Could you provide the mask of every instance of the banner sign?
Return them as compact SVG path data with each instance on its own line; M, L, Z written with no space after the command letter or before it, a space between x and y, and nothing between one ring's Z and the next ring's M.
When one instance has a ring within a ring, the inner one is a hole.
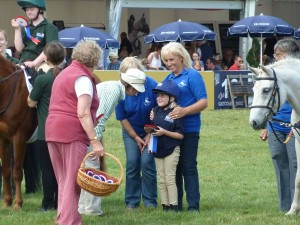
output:
M231 71L226 70L222 71L215 71L214 76L214 94L215 98L214 107L216 109L232 109L232 102L228 85L227 75L247 75L251 74L251 71L247 71L243 70L239 71ZM246 108L243 96L239 96L234 99L236 108Z

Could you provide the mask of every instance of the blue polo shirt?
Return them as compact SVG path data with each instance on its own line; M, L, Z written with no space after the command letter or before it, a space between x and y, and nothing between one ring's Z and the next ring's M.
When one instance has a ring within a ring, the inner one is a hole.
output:
M167 76L164 80L171 80L175 81L178 85L180 90L180 94L179 105L182 107L186 107L192 105L198 101L202 99L207 99L206 87L203 78L199 72L191 68L190 69L184 68L178 76L176 76L172 73ZM192 133L200 131L201 123L201 113L194 114L185 116L183 120L184 128L184 133Z
M145 92L139 93L135 96L126 95L124 100L121 100L116 107L115 111L117 120L122 120L127 119L135 131L139 135L145 135L144 126L146 124L151 124L150 117L150 113L152 109L157 106L156 99L156 95L151 90L157 87L157 83L152 77L146 76L145 88Z
M273 116L273 118L283 122L290 123L291 119L291 116L292 108L288 102L285 102L280 108L278 112L277 111L276 116ZM282 132L287 134L290 132L291 128L284 125L282 125L278 122L271 122L275 131ZM267 127L268 131L272 131L272 130L269 123L268 122Z

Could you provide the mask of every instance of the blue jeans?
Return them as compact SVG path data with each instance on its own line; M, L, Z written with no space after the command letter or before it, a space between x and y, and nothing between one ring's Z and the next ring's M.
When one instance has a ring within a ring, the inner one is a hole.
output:
M200 200L199 179L197 167L197 157L199 137L199 133L187 133L189 134L184 134L184 138L180 147L180 155L176 173L176 182L178 190L178 209L182 211L183 189L183 178L184 180L184 184L188 206L188 210L193 211L199 211Z
M295 138L293 135L290 140L285 144L280 143L276 138L275 134L272 132L268 132L268 142L270 150L270 154L272 159L275 170L278 190L279 208L282 211L287 211L290 209L294 195L295 187L295 180L297 169L297 163L295 147ZM277 135L282 142L286 139L288 135L281 132L276 132Z
M134 208L140 206L141 196L143 199L144 206L149 207L157 207L157 189L156 170L155 161L153 155L148 153L148 149L146 147L142 153L141 153L135 141L131 138L127 132L123 128L123 139L125 147L126 155L126 176L125 199L125 203L128 208Z

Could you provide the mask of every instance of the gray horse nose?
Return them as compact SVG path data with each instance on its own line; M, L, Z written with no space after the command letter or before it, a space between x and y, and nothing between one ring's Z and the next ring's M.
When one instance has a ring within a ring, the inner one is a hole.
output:
M250 126L255 129L256 127L257 129L257 122L255 120L251 120L253 121L250 121Z

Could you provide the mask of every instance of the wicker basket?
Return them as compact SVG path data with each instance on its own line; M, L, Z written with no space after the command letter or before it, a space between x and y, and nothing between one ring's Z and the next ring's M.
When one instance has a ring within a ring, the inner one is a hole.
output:
M96 196L106 196L116 191L119 187L121 183L123 175L123 168L120 162L117 158L112 155L108 153L105 153L105 157L108 157L116 161L120 168L120 174L119 178L114 177L102 171L96 169L90 168L85 168L85 162L88 157L94 154L92 153L94 152L89 152L84 158L79 169L77 177L77 182L79 186L83 189ZM112 180L114 182L112 183L107 183L101 180L96 179L86 174L87 171L91 171L95 174L99 175L103 175L108 179Z

